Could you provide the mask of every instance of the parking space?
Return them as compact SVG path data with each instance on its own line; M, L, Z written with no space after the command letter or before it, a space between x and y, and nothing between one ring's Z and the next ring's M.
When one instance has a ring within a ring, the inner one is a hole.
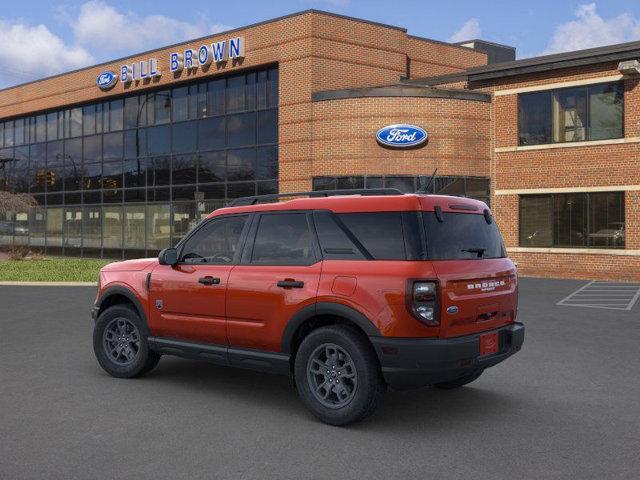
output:
M617 283L597 281L591 281L582 286L558 302L557 305L564 306L595 308L630 311L636 304L640 296L640 284L624 283Z
M306 412L287 378L164 356L155 370L141 379L123 380L109 377L96 365L91 346L92 323L89 314L96 287L0 287L0 479L103 479L125 477L141 479L305 479L309 478L462 479L637 479L640 471L640 383L638 357L640 334L637 304L631 311L557 307L556 301L584 287L584 281L522 278L520 285L519 319L527 325L524 348L511 359L487 371L475 382L454 392L429 389L388 393L376 414L360 424L341 429L320 424Z

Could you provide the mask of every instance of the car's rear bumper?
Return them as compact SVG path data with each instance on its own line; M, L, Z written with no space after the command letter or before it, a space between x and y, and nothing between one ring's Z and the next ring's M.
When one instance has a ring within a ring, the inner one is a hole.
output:
M381 337L370 337L380 361L383 375L388 385L396 389L405 389L451 381L474 372L493 366L519 351L524 341L524 324L515 323L498 329L467 336L445 339L436 338L416 339ZM491 332L499 332L499 351L495 354L480 356L480 335Z

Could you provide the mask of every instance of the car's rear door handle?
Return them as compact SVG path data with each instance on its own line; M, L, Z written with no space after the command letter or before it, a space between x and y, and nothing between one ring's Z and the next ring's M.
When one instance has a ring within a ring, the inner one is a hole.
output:
M199 278L198 282L204 285L208 285L219 284L220 282L220 278L215 278L211 276L204 276L206 277Z
M299 281L288 279L286 280L278 281L276 286L283 288L302 288L304 287L304 283L303 281Z

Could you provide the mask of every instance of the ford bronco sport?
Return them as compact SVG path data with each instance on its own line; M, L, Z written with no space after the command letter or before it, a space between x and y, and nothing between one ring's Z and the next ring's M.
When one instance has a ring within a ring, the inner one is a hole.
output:
M318 192L291 194L294 198L273 203L283 195L244 198L212 213L173 248L164 249L157 258L112 263L100 271L98 293L92 315L95 320L93 344L99 364L115 377L137 377L153 369L163 354L213 361L220 364L291 375L304 405L323 422L341 426L371 415L386 387L402 389L429 385L449 390L475 381L485 370L520 350L524 337L524 326L516 321L518 283L514 264L506 257L500 233L486 205L476 200L445 196L406 194L387 189L374 190Z

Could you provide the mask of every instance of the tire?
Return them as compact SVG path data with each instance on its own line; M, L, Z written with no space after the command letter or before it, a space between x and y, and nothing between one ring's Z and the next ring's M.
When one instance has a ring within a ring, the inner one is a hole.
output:
M330 425L343 426L362 420L374 412L385 390L385 386L375 352L364 337L354 329L344 325L333 325L316 329L303 339L295 358L294 372L297 389L302 402L319 420Z
M452 381L439 383L434 384L434 387L445 390L449 390L458 388L470 383L474 381L479 378L482 374L484 370L480 370L480 371L464 376Z
M132 306L125 305L113 305L100 314L94 327L93 338L94 353L101 367L112 376L119 378L132 378L142 376L154 368L159 361L160 355L149 349L148 339L149 333L146 325Z

